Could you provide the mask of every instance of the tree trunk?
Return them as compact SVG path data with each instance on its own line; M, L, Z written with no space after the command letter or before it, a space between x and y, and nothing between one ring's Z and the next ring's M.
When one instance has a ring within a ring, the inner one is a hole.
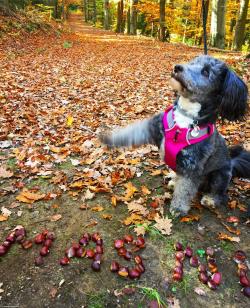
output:
M83 0L84 8L84 18L85 22L88 22L88 0Z
M165 41L165 35L166 37L165 33L166 29L165 24L165 8L166 0L160 0L160 23L159 36L159 40L161 41Z
M130 1L131 5L130 10L131 8L130 21L130 34L135 35L137 34L137 7L136 7L138 3L138 0L132 0Z
M223 49L225 48L225 20L226 4L227 0L212 0L212 7L211 24L211 28L210 32L211 36L211 46Z
M109 23L109 0L104 0L104 27L107 31L108 30L110 26Z
M93 0L93 20L94 26L96 23L97 17L97 13L96 0Z
M118 33L122 33L124 31L123 14L123 0L120 0L117 5L117 23L116 32Z
M249 0L241 0L240 3L240 8L236 24L235 28L235 32L233 42L233 49L236 50L241 50L242 46L244 42L245 34L245 27L246 23Z
M128 7L127 14L127 34L130 34L130 14L131 16L130 11L130 7Z
M62 18L65 22L67 15L66 9L67 11L67 9L65 1L66 0L62 0Z

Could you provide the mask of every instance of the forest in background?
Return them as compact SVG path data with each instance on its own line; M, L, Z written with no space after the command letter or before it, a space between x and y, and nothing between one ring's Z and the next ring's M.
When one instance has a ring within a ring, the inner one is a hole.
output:
M10 15L16 12L23 12L32 11L33 14L40 15L48 19L65 20L70 12L83 13L84 22L88 22L99 28L109 29L120 33L124 33L130 35L142 35L154 37L162 41L173 42L182 42L186 44L199 46L203 44L203 28L202 0L106 0L0 0L0 7L2 12L6 15ZM207 14L207 22L208 44L212 47L216 47L221 49L240 50L248 52L250 48L249 0L204 0L205 11Z

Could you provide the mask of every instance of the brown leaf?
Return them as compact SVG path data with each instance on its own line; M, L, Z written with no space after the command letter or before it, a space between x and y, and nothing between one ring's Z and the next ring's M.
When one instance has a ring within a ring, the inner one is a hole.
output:
M0 222L2 222L8 220L8 216L0 215Z
M1 177L4 178L11 178L9 177L13 176L13 172L12 172L8 170L4 166L0 166L0 179Z
M60 214L56 214L52 216L51 215L50 221L55 222L61 219L62 217L62 215Z
M241 231L240 230L227 225L226 224L222 222L222 225L225 226L226 229L230 232L234 234L239 235L241 234Z
M123 185L127 188L127 189L125 193L125 195L124 200L127 201L131 199L133 197L134 193L138 191L136 187L134 186L133 185L131 182L129 182Z
M234 242L238 242L238 243L240 242L240 238L238 237L232 237L224 233L220 232L219 234L218 232L218 239L221 240L226 240Z
M144 185L142 186L141 187L142 192L144 195L148 195L151 194L151 191Z
M99 206L92 207L91 210L95 212L99 212L104 210L104 208L103 207L98 205Z
M133 201L127 204L129 212L141 214L141 215L146 216L149 212L146 208L145 206L144 206L136 200L137 201Z
M17 200L26 203L32 203L39 200L43 199L46 195L47 194L41 194L32 192L25 188L24 188L22 192L16 197Z
M146 232L146 229L144 224L142 225L137 226L134 228L134 232L138 235L137 236L141 235L144 236Z
M171 233L172 224L172 220L166 217L167 218L162 218L158 216L158 217L155 218L156 224L153 226L157 229L163 234L166 235L170 235Z
M102 217L103 218L107 220L111 220L112 219L112 215L108 214L103 214Z
M189 215L182 217L180 220L180 222L186 222L195 221L199 221L200 219L200 215Z
M143 218L140 215L133 213L132 212L131 216L127 217L123 222L123 224L125 224L127 226L133 224L138 224L143 222Z
M111 199L112 206L116 207L117 205L117 197L116 196L112 196Z
M54 287L52 287L49 293L49 294L51 298L55 298L57 293L58 293L58 289Z

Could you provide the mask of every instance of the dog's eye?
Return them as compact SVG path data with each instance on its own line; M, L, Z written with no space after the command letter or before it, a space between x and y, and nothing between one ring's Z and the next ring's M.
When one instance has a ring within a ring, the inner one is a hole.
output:
M209 77L209 68L208 67L204 67L201 72L203 76L208 77Z

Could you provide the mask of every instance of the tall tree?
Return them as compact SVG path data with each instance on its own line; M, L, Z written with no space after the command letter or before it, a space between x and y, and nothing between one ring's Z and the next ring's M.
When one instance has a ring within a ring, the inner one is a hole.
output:
M84 6L84 18L85 22L88 22L88 0L83 0L84 4L83 2Z
M107 31L108 30L110 26L109 23L109 0L104 0L104 27Z
M10 9L9 0L0 0L0 10L2 11L7 15L11 14L10 13Z
M249 0L241 0L240 3L240 7L238 16L235 28L235 32L233 42L233 46L232 46L234 50L241 50L242 46L244 42L245 34L245 30L247 15L248 10Z
M226 4L227 0L212 0L212 5L211 26L210 32L211 36L211 45L215 47L217 47L223 49L225 48L225 20Z
M123 15L124 5L123 0L120 0L117 4L117 21L116 32L118 33L122 33L124 30L124 26Z
M130 34L135 35L136 35L137 31L137 8L138 0L130 0L131 5L130 6Z
M130 21L131 23L130 14L130 6L128 6L126 17L127 23L127 34L130 34Z
M160 0L160 21L159 36L159 40L164 41L165 41L165 37L166 37L165 33L166 29L165 20L165 10L166 0Z

